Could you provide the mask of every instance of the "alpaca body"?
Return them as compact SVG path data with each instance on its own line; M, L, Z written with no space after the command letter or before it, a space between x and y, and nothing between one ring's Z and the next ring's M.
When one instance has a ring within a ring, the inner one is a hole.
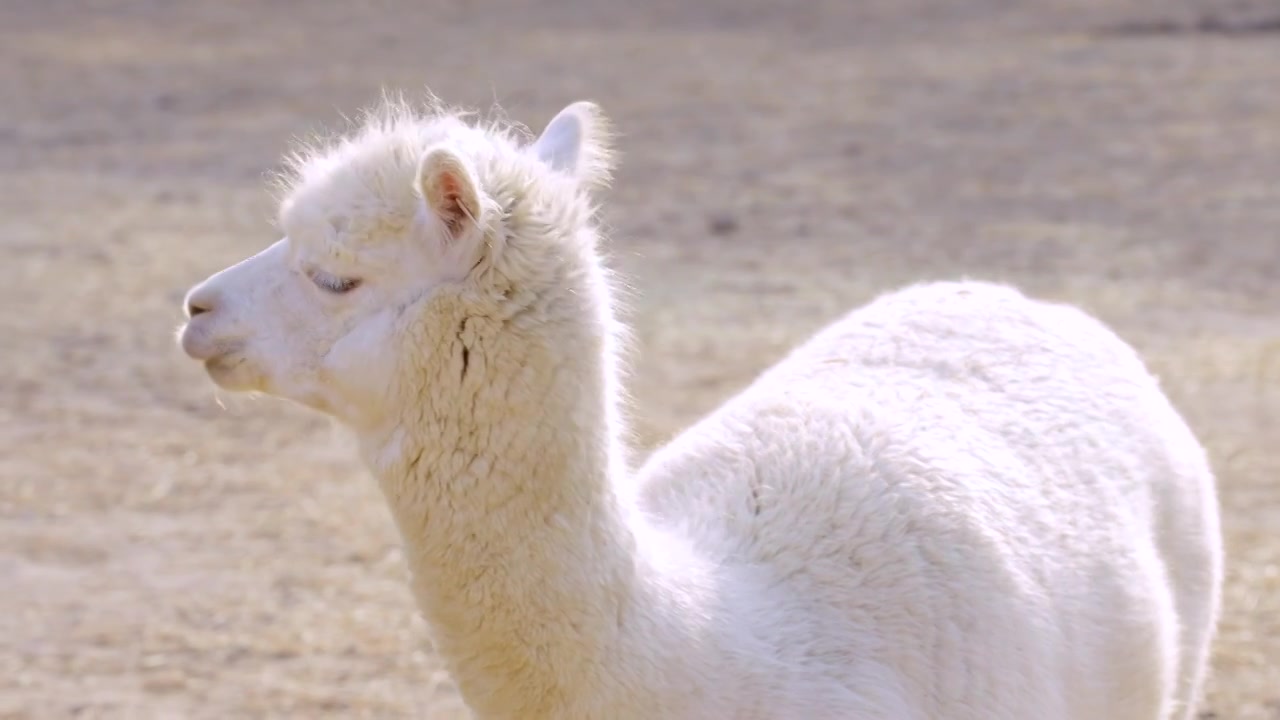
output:
M403 538L415 596L441 657L478 720L706 720L1187 720L1193 710L1216 622L1222 570L1215 483L1201 448L1128 345L1080 311L1027 299L1011 288L981 283L934 283L889 294L839 320L636 468L629 457L620 389L619 332L608 273L600 259L591 190L607 181L609 158L605 122L592 104L566 107L531 144L504 128L475 126L436 106L422 116L397 103L368 119L355 134L298 155L279 215L285 237L263 252L213 276L190 292L181 344L223 389L266 392L330 414L354 432Z
M1103 326L1072 308L1029 300L1011 288L981 283L935 283L888 294L829 326L708 417L656 452L640 472L639 501L656 525L683 538L704 563L733 578L725 587L768 602L754 623L726 626L723 632L751 634L798 683L825 675L831 697L854 696L872 718L1183 719L1197 699L1218 607L1222 555L1213 478L1199 445L1131 350ZM813 687L782 696L821 698ZM751 698L751 688L739 688L730 697Z

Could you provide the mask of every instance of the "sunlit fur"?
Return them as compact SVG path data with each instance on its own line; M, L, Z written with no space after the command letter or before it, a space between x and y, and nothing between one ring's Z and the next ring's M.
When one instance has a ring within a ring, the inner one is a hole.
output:
M303 147L281 185L280 242L193 288L182 346L224 388L267 392L330 413L354 432L403 537L415 595L439 652L477 718L822 720L1184 720L1193 716L1218 615L1223 556L1213 476L1199 444L1133 351L1101 324L1073 308L1029 299L1010 287L973 282L923 284L888 293L835 322L638 467L629 459L620 388L621 338L610 276L601 260L593 192L609 180L609 135L599 110L587 102L568 106L535 141L513 126L475 121L434 103L419 111L395 101L370 114L351 134ZM350 292L326 291L315 280L349 279Z

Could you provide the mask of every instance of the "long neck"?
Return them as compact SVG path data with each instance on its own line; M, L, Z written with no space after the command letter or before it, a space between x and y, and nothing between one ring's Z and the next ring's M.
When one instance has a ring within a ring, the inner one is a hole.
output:
M547 324L525 334L518 324L473 316L464 306L441 301L433 308L432 327L459 327L458 347L441 350L436 377L424 378L421 404L410 408L389 431L361 438L404 539L415 595L432 631L432 637L468 704L483 718L550 718L590 696L602 701L668 660L644 656L649 643L680 643L682 619L664 604L661 573L637 553L637 534L627 502L615 491L615 474L624 471L618 416L612 407L615 377L607 346L605 309L578 307L579 317ZM566 299L570 311L589 293L577 293Z

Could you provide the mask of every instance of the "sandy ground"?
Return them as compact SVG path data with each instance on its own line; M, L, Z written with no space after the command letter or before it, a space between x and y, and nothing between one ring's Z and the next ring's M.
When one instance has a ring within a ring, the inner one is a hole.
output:
M1220 476L1229 552L1225 613L1206 716L1227 720L1280 719L1280 42L1280 12L1271 2L910 0L839 2L547 0L516 2L116 2L9 0L0 9L0 405L0 718L458 717L458 708L414 614L392 525L374 485L356 464L345 439L322 420L274 401L221 398L172 342L182 294L192 283L274 240L265 179L293 135L333 125L387 88L432 89L448 100L484 108L496 100L519 119L538 127L563 104L585 96L603 103L622 133L623 167L607 202L616 263L636 289L631 314L640 343L634 388L641 436L650 447L687 425L828 319L881 291L912 280L967 275L1015 281L1033 293L1082 303L1138 345L1211 450Z

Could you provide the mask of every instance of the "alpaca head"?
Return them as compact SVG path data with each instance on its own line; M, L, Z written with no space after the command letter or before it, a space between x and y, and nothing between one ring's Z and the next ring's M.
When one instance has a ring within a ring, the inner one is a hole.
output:
M409 363L420 373L468 362L451 347L461 329L436 326L446 314L427 312L432 303L462 308L461 316L510 317L563 279L565 256L594 252L590 191L607 180L609 155L604 121L593 104L580 101L561 110L533 143L522 143L509 129L469 124L459 115L435 108L421 115L394 103L372 115L354 134L295 155L278 215L283 238L263 251L211 276L189 292L180 344L188 356L203 363L211 379L223 389L265 393L301 403L353 424L378 421L406 390L395 385Z

